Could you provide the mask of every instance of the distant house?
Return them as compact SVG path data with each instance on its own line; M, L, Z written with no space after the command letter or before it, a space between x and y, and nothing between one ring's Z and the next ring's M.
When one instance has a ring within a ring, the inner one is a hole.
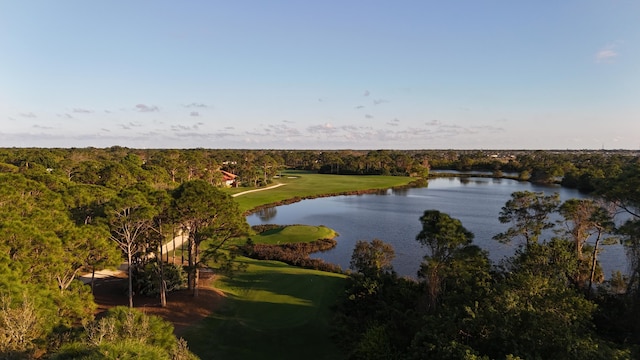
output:
M220 170L223 176L223 182L226 186L231 187L236 185L237 183L237 175L231 173L223 170Z

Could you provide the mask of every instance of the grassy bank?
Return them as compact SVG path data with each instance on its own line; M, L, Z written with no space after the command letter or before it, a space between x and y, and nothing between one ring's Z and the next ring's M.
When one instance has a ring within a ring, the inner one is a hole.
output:
M294 198L307 198L331 194L337 194L375 189L387 189L392 187L405 186L412 182L416 178L389 176L360 176L320 174L300 171L286 171L275 181L286 185L272 189L245 194L235 198L243 212L260 206L271 204ZM239 188L228 190L234 194L248 189Z
M303 242L308 243L320 239L334 239L338 234L332 229L322 226L300 225L292 225L290 226L282 227L266 231L250 237L255 244L278 244Z

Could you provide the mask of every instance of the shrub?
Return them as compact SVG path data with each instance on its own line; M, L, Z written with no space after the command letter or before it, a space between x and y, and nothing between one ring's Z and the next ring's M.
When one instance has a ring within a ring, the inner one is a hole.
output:
M253 230L257 233L259 234L270 230L280 229L285 227L285 226L274 224L260 224L258 225L254 225L250 228Z
M333 239L320 239L312 242L304 243L293 243L277 245L267 244L255 244L249 239L245 245L241 249L244 255L259 260L274 260L283 262L292 265L311 269L338 273L342 273L342 269L338 265L327 263L320 259L312 259L308 256L314 252L330 250L337 245L337 241Z
M157 261L153 261L142 267L137 269L135 276L135 283L139 293L146 296L158 296L160 293L159 279L160 273L160 269ZM169 292L182 289L186 287L187 279L185 272L181 265L167 264L163 264L164 277L166 284L166 291Z
M77 359L150 359L184 360L198 359L187 348L184 340L176 338L173 333L173 325L155 316L148 316L138 310L121 307L115 307L107 312L106 316L87 325L86 330L86 339L81 342L72 343L62 347L52 358L56 360Z

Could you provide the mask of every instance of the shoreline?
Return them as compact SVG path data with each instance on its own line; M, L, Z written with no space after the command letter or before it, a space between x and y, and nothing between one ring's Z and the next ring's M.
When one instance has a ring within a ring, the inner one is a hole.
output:
M260 205L248 210L243 213L245 217L255 213L263 209L273 207L284 205L287 205L305 200L328 197L355 195L372 194L385 192L389 189L399 189L410 188L420 186L422 181L428 181L422 178L411 182L406 185L390 187L382 189L378 188L379 189L354 190L335 193L329 193L316 195L302 196L295 196L291 198L271 203ZM264 188L258 190L265 190L269 188Z

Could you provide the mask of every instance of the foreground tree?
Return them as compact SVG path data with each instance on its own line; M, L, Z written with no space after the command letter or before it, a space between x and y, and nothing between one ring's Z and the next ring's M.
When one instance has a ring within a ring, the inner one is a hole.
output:
M609 211L595 201L588 199L571 199L564 202L558 209L564 220L560 221L563 229L559 232L564 235L573 245L578 264L578 268L573 278L575 284L579 287L585 289L588 297L590 293L592 285L594 281L602 282L604 278L602 271L597 262L597 256L604 238L605 234L613 232L615 225ZM595 235L594 245L586 248L588 239ZM600 275L596 279L596 272Z
M193 291L194 296L198 295L197 283L198 283L200 260L200 245L205 241L210 240L209 252L213 254L218 253L229 239L243 234L248 231L248 226L244 217L240 211L236 202L230 196L203 180L194 180L183 183L173 193L172 208L172 216L175 223L181 224L182 230L188 233L188 288Z
M4 293L0 293L0 357L10 359L30 358L37 346L37 342L44 334L42 315L38 312L34 303L25 293L20 302L14 302L11 297Z
M350 268L368 276L378 276L383 273L389 273L393 271L392 264L395 254L393 247L379 239L374 239L370 242L362 241L357 241L350 262Z
M613 178L607 180L600 183L597 193L613 203L627 215L627 219L619 230L619 234L623 237L623 243L627 249L629 260L632 267L628 287L635 298L636 306L640 311L640 158L636 158L635 160L627 164L619 174Z
M549 216L557 209L560 202L559 194L549 195L539 192L522 191L511 193L511 199L503 206L499 216L500 223L510 223L513 225L503 233L497 234L494 239L504 242L509 242L518 238L524 238L526 248L538 242L540 236L544 230L552 228L555 224L549 220Z
M525 359L593 359L630 358L629 354L619 357L614 356L614 351L600 338L595 334L592 318L597 306L585 298L584 294L572 284L572 277L578 265L571 242L560 239L554 239L543 244L533 244L519 252L509 260L505 270L497 280L496 288L490 300L476 315L486 326L486 339L477 347L492 358L500 358L507 354L512 354Z
M58 255L65 265L53 269L59 290L64 291L68 288L81 270L91 268L92 270L92 277L96 266L105 265L114 265L120 262L121 256L117 253L113 243L108 241L109 237L109 233L104 227L91 225L81 225L83 226L70 228L62 237L62 252ZM93 278L92 280L92 290L93 288Z
M128 272L128 287L129 307L133 308L133 263L134 257L138 255L146 249L144 238L152 223L152 219L156 214L144 195L135 189L128 189L122 191L117 198L113 199L106 207L105 211L111 232L110 239L114 241L120 248L126 257Z
M417 236L416 240L428 249L428 254L425 256L419 272L419 276L425 279L428 291L428 304L430 308L434 308L438 302L442 288L442 282L445 275L445 269L450 266L458 253L465 247L471 244L474 236L471 232L464 228L459 220L450 217L449 215L436 210L426 210L420 220L422 224L422 229Z
M166 241L164 230L169 221L169 208L171 204L171 197L166 191L160 190L154 190L146 184L141 189L146 195L150 203L156 211L156 215L154 216L146 234L147 244L148 248L153 252L153 257L157 266L157 277L161 306L166 307L166 301L167 284L165 278L163 255L164 242Z
M334 340L344 349L349 359L401 359L405 350L409 345L420 318L415 312L420 293L419 285L411 279L397 277L391 266L394 251L392 246L377 239L370 242L359 241L352 255L352 268L358 270L349 275L346 282L346 290L339 299L333 321L334 329Z

